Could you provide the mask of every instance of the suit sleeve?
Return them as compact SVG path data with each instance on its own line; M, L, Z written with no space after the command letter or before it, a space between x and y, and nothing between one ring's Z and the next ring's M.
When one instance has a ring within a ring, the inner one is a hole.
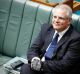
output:
M44 44L43 36L43 32L45 32L42 30L46 30L44 28L46 24L43 24L41 27L41 29L37 37L33 42L31 46L28 50L27 56L29 63L33 57L40 57L41 53L41 50ZM44 36L45 38L45 35Z

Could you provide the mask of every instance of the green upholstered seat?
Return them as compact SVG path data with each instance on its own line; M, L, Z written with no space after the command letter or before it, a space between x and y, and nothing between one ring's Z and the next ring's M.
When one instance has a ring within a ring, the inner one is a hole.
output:
M31 43L32 43L38 34L41 28L41 25L44 23L49 23L50 15L51 15L52 7L44 6L45 5L40 5L38 9L36 19L33 33Z
M10 9L12 1L13 0L0 0L0 51L2 54L3 50L2 51L3 47L4 37L5 35L6 29L9 17Z
M72 24L80 33L80 16L79 16L75 14L73 14L72 17Z
M35 24L37 12L39 5L39 4L32 2L26 2L24 9L22 22L21 25L20 33L19 36L16 49L16 55L18 56L22 56L23 54L26 55L28 47L29 47L31 40L33 29Z
M16 49L15 51L16 48L18 37L20 29L21 22L22 18L23 9L24 7L25 0L23 0L24 2L22 3L21 1L21 4L19 0L13 0L12 4L9 18L6 32L3 46L3 50L4 54L14 57L15 55Z

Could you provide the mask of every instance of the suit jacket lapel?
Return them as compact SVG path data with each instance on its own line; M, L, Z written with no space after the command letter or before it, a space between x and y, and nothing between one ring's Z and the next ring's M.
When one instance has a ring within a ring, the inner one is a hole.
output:
M68 39L69 35L65 36L64 35L58 43L57 48L59 48L63 43L64 45L64 41L65 43L67 39Z
M49 43L52 41L53 37L55 31L53 29L52 31L48 33L48 39Z
M53 29L52 25L51 25L48 30L47 36L46 40L47 39L46 41L48 42L47 44L48 46L51 42L52 41L55 30Z
M65 41L66 43L66 39L67 41L70 36L72 32L72 26L70 26L69 30L66 32L58 43L58 44L57 48L63 44Z
M47 33L48 31L47 36L45 41L47 42L45 43L46 45L44 48L44 53L45 53L47 48L51 42L55 31L54 30L52 27L52 26L48 29Z

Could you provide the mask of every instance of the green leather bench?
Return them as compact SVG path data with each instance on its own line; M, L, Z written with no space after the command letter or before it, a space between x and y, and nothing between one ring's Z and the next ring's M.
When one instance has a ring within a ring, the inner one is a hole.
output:
M39 32L41 27L41 24L46 23L50 23L51 21L51 17L52 9L54 8L47 6L37 3L31 1L21 0L0 0L0 72L4 72L2 71L1 71L3 63L4 64L13 58L17 56L22 57L26 57L26 53L28 48L30 47L31 43L32 43ZM80 32L80 16L78 15L73 14L73 15L72 19L73 18L72 22L75 28Z

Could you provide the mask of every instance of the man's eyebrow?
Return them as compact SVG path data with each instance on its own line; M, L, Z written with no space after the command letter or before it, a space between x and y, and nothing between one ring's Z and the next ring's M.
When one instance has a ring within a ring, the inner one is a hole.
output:
M60 16L54 15L51 17L56 17L65 18L69 18L67 16L63 17L65 16Z
M66 20L70 17L64 16L66 17L60 16L55 15L51 17L54 18L59 17L59 19Z

